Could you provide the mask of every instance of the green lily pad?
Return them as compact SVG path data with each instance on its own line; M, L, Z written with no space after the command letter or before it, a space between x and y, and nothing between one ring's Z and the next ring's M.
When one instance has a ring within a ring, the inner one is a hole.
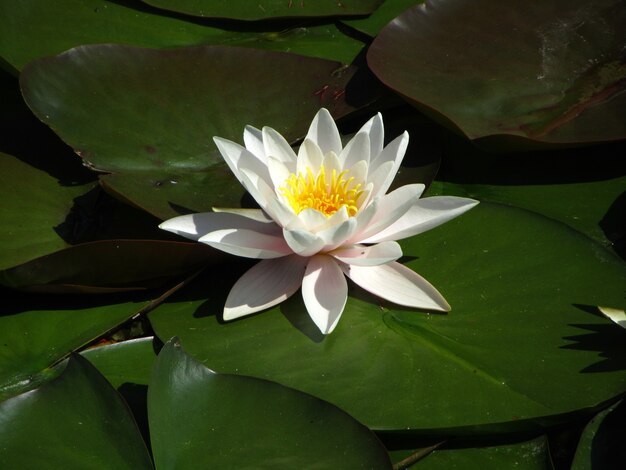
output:
M82 356L89 360L116 389L126 383L142 385L148 385L151 373L156 357L153 337L143 337L91 348L81 352Z
M339 409L316 398L271 382L243 376L216 374L185 353L175 338L164 346L156 362L148 393L148 409L155 466L159 468L234 468L249 469L272 468L357 468L390 469L391 465L386 451L373 433Z
M487 444L475 447L458 447L452 446L448 448L444 446L435 450L410 467L400 467L415 470L461 469L466 470L497 470L513 468L523 470L554 470L551 462L549 446L547 436L543 435L526 441L492 445ZM411 453L395 451L391 453L392 460L397 461L408 457Z
M380 80L421 109L462 132L471 139L507 135L545 143L566 144L620 140L626 137L626 66L623 60L623 49L626 44L626 11L621 0L583 1L561 0L522 5L512 1L493 2L489 0L451 1L428 0L423 4L407 10L379 33L368 51L368 63Z
M449 315L431 315L391 305L352 287L344 313L336 330L327 337L317 336L298 294L277 308L224 325L220 318L226 294L240 273L207 284L200 283L194 296L187 292L186 297L163 305L149 315L153 326L162 339L178 333L190 353L219 372L238 373L269 379L314 395L335 404L371 428L379 430L411 430L416 433L453 434L528 430L560 422L572 413L585 413L622 392L626 377L626 349L621 330L595 313L595 305L624 306L625 264L599 244L564 225L531 212L496 204L483 203L462 217L402 243L408 266L433 283L453 307Z
M366 18L362 18L342 20L343 23L371 37L375 37L388 23L410 7L424 2L424 0L386 0L379 8Z
M111 0L23 0L17 3L10 0L0 0L0 16L2 23L0 30L0 56L9 70L19 71L29 62L40 57L57 54L73 47L86 44L108 43L125 44L148 47L175 47L205 44L222 44L298 53L350 64L363 48L363 43L342 33L334 24L261 25L245 28L229 23L202 24L162 14L137 2L122 2Z
M593 418L585 428L580 439L574 458L571 469L576 470L596 469L617 470L621 467L626 458L626 452L623 445L626 434L626 429L624 425L626 414L626 408L623 401L621 401L601 412Z
M72 356L59 377L26 394L12 398L0 403L0 465L4 468L39 468L56 469L79 468L101 468L105 465L110 468L129 469L153 469L148 451L124 402L111 386L89 362L79 356Z
M253 3L247 2L226 2L218 0L141 0L146 3L164 9L201 17L208 17L227 18L245 20L256 20L278 18L365 15L372 13L384 0L354 0L346 2L331 0L318 0L313 2L302 0L260 0Z
M104 185L121 197L164 219L190 211L206 211L217 205L238 207L244 191L231 174L212 141L213 135L240 141L245 125L271 126L292 141L306 133L311 120L319 107L325 106L338 118L355 109L346 102L346 94L355 99L349 87L356 69L333 62L289 54L220 46L191 47L174 50L155 50L124 46L103 45L78 47L56 57L40 59L26 67L20 79L25 100L37 116L78 152L89 167L114 174L104 178ZM289 77L298 77L286 86Z
M448 194L507 204L533 211L564 223L608 247L626 259L626 169L620 160L626 151L626 142L616 143L573 149L503 155L486 153L459 138L448 138L444 151L446 155L445 166L430 190L429 195Z
M110 297L102 298L95 297L71 299L55 296L35 296L2 290L3 305L0 311L0 388L0 399L20 393L24 390L33 388L52 373L49 368L72 352L77 350L117 326L128 320L140 310L142 303L134 302L130 299Z

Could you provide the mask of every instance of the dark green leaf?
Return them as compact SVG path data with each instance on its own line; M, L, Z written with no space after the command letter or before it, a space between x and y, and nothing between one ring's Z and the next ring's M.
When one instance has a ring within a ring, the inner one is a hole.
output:
M476 447L461 448L455 447L445 447L435 450L412 466L406 468L413 470L435 470L439 469L446 470L452 469L473 470L496 470L509 469L532 470L552 470L548 441L544 435L528 441L495 445L487 445ZM392 457L404 458L408 452L393 452Z
M152 337L144 337L91 348L81 352L82 356L89 360L107 379L116 389L125 383L148 385L150 378L150 374L156 358L154 342Z
M31 388L39 382L39 374L43 373L45 379L49 367L69 354L118 325L129 319L141 308L142 304L113 298L65 299L53 296L43 296L35 297L3 290L1 295L3 300L0 319L0 398L14 395L25 389Z
M378 9L366 18L350 19L341 21L345 24L374 38L388 23L410 7L424 2L424 0L386 0Z
M23 0L16 2L9 0L0 0L0 16L2 23L0 30L0 55L11 69L20 70L33 59L58 53L79 45L105 43L128 44L147 47L175 47L205 44L226 44L272 50L287 51L350 63L363 47L363 43L342 33L332 24L257 25L244 28L240 25L215 23L210 25L164 15L135 1L95 0ZM232 2L219 2L226 5Z
M92 469L110 468L125 469L152 469L150 458L135 423L125 404L107 381L84 359L79 356L73 356L60 376L32 391L0 403L0 464L1 468Z
M626 416L626 408L623 401L621 401L595 416L589 423L583 432L572 465L572 470L600 469L605 470L617 470L621 468L626 460L626 451L624 447L626 436L626 426L624 425Z
M216 374L183 352L175 338L166 344L157 360L149 388L148 405L153 452L156 465L160 468L233 468L243 469L278 468L309 468L313 469L346 468L390 469L389 457L373 433L339 409L312 396L266 381L244 376Z
M563 414L591 408L623 392L626 375L626 348L622 330L596 314L596 305L624 306L625 264L600 245L562 224L527 211L483 202L467 214L443 226L402 243L408 266L423 275L441 291L453 308L449 315L430 315L390 305L353 288L341 321L334 333L322 339L306 313L298 295L271 311L226 324L218 322L227 291L239 274L222 278L219 285L199 285L195 298L201 301L182 300L161 306L149 316L158 335L163 338L179 334L190 352L220 372L234 372L271 379L332 402L374 429L446 433L490 432L532 429L564 420Z
M314 1L298 0L261 0L253 2L241 2L233 1L225 2L221 0L141 0L146 3L164 9L201 17L209 17L228 18L246 20L255 20L276 18L342 16L370 14L384 0L353 0L344 2L335 0L318 0Z
M105 45L79 47L56 57L41 59L27 66L20 79L26 101L38 117L50 126L81 155L87 164L100 170L116 173L115 177L105 177L104 184L119 195L163 218L174 216L186 211L205 211L216 205L239 206L243 190L231 174L212 141L212 135L240 141L244 125L272 126L290 140L303 136L318 108L325 106L336 116L342 116L355 109L346 102L346 95L355 100L348 86L356 70L338 63L289 54L219 46L196 47L173 50L154 50L122 46Z
M403 13L380 32L368 51L368 64L383 82L422 109L474 139L489 136L507 135L541 142L566 144L618 140L626 137L626 66L622 55L626 40L626 11L621 0L600 0L596 2L564 0L527 4L511 1L494 2L489 0L455 1L430 0Z

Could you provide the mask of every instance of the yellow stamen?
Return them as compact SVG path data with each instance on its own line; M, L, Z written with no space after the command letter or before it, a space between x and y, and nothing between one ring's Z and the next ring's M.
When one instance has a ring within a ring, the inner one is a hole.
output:
M349 216L354 216L358 211L358 199L362 194L361 183L353 184L355 177L345 178L349 170L345 170L339 173L333 169L328 179L323 164L315 176L311 169L307 167L305 176L301 173L289 175L284 186L280 188L281 194L285 197L296 214L307 208L315 209L326 216L330 216L345 206Z

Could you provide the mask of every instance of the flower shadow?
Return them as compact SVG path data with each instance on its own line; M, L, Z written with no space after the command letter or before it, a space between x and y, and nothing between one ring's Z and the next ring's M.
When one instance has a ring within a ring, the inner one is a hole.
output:
M626 370L626 330L614 324L608 322L608 319L606 324L590 323L580 323L568 325L582 330L580 334L562 337L563 339L572 342L559 348L564 349L597 352L601 360L585 367L579 372L584 373L609 372L613 371ZM574 304L574 306L586 312L596 316L601 316L596 307L592 306Z
M320 343L325 339L325 335L322 333L311 319L307 311L299 291L280 305L280 311L291 324L291 325L302 333L315 343Z

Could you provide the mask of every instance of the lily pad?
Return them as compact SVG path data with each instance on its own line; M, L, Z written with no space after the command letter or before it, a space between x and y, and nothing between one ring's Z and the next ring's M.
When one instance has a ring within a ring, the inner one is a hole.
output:
M378 9L366 18L346 19L341 20L343 23L371 37L375 37L388 23L410 7L424 2L424 0L386 0Z
M219 0L141 0L146 3L164 9L201 17L208 17L227 18L245 20L256 20L278 18L364 15L372 13L384 0L353 0L345 2L333 0L317 0L312 2L303 0L260 0L253 3L236 1L226 2Z
M152 445L155 463L158 468L238 468L242 469L281 468L355 468L392 469L387 452L375 435L341 410L312 396L266 381L244 376L216 374L185 353L175 338L164 346L157 360L149 388L148 405Z
M560 0L523 5L513 1L494 2L489 0L455 1L430 0L406 11L380 32L368 50L368 63L380 80L418 107L473 139L489 136L507 135L545 143L569 144L618 140L626 137L626 66L623 60L623 50L626 43L626 11L621 0L584 1Z
M26 394L12 398L0 403L0 441L2 448L0 455L0 465L4 468L39 468L56 469L79 468L101 468L105 463L109 468L130 469L153 469L147 448L142 440L132 416L122 399L89 362L79 356L72 356L59 377Z
M623 444L626 437L626 428L623 423L626 413L626 408L623 401L621 401L596 415L585 428L580 439L572 465L571 470L599 469L608 470L618 470L622 465L626 456Z
M0 329L1 333L0 350L0 399L15 395L26 389L31 389L51 374L50 367L72 352L77 350L117 326L128 320L140 310L143 304L128 298L117 298L109 296L105 298L94 297L69 299L58 296L35 296L2 290L1 295L3 303L0 313Z
M599 244L564 225L531 212L496 204L482 203L462 217L402 243L408 266L436 285L452 306L450 315L429 314L394 306L353 288L338 328L328 337L317 336L298 294L277 308L227 324L220 320L226 294L238 275L199 283L196 292L158 307L149 317L160 338L178 333L190 353L219 372L238 373L270 379L334 403L371 428L379 430L409 430L421 434L453 434L529 430L560 422L576 413L586 413L622 392L626 376L626 349L621 330L602 317L589 312L589 305L624 305L625 264Z
M410 467L399 467L414 470L447 470L452 469L475 470L497 470L514 468L521 470L554 470L551 462L549 446L547 436L543 435L533 439L521 442L501 443L497 445L483 445L475 447L464 447L452 446L448 448L444 445L426 456ZM393 461L405 458L407 452L396 452L391 453Z
M29 62L40 57L57 54L79 45L105 43L128 44L147 47L175 47L205 44L223 44L291 52L350 63L363 48L363 43L342 33L334 24L261 25L244 29L230 23L220 23L202 24L163 14L138 2L103 0L22 0L17 3L10 0L0 0L0 16L2 23L0 30L0 56L5 62L5 66L16 74ZM219 2L225 5L232 3Z
M358 99L350 91L349 85L357 69L339 63L289 54L231 47L207 46L167 50L155 50L124 46L101 45L78 47L56 57L40 59L26 67L20 79L25 100L37 116L78 152L89 167L114 174L104 178L105 186L123 198L161 218L166 218L190 211L206 211L217 205L238 207L244 191L231 174L212 141L213 135L240 141L244 125L271 126L292 141L305 134L312 117L319 108L325 105L337 118L355 110L345 99ZM298 77L286 86L289 77Z

